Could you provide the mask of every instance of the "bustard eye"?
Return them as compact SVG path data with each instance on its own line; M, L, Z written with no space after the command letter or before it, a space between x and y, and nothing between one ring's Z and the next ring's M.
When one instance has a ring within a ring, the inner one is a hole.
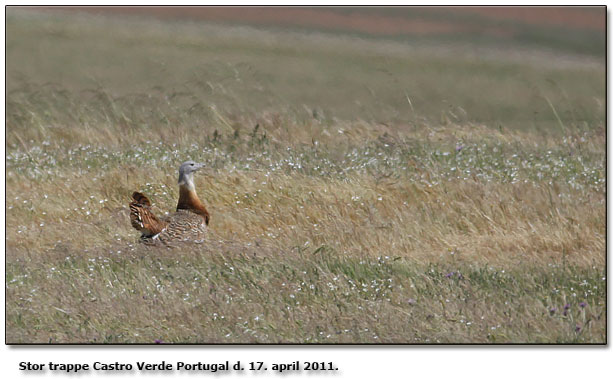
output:
M194 166L194 163L189 164L192 166Z

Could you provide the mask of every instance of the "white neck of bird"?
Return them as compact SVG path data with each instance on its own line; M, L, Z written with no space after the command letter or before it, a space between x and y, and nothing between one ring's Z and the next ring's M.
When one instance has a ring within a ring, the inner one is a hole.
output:
M183 174L179 176L179 179L178 184L181 186L185 187L190 191L195 191L195 186L193 180L193 173L189 173L191 174Z

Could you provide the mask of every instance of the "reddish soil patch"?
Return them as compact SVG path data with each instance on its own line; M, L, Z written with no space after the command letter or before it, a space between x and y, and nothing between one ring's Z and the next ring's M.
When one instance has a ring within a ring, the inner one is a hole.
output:
M540 25L562 26L580 29L584 28L586 29L602 31L606 30L606 7L501 7L457 7L447 8L450 10L467 13L477 14L491 19L519 21L527 24Z
M192 19L197 20L238 22L259 25L295 26L362 32L370 34L388 35L407 34L435 34L474 30L478 29L469 25L459 25L455 23L426 20L413 20L402 18L375 14L353 13L341 13L323 8L258 7L59 7L54 9L83 11L100 14L107 13L139 15L148 15L168 19Z
M430 17L405 17L379 13L363 8L348 8L344 12L334 8L316 7L50 7L45 9L84 11L97 14L106 13L151 16L167 19L187 19L226 22L235 22L260 25L292 26L350 31L382 35L401 35L448 34L462 32L475 32L498 35L512 35L524 24L547 26L555 26L604 31L606 30L606 12L604 7L423 7L419 8L428 13ZM454 14L454 12L475 15L488 22L479 23L472 20L468 21L461 18L436 20L437 16ZM520 24L512 26L506 25L494 26L498 20L516 21Z

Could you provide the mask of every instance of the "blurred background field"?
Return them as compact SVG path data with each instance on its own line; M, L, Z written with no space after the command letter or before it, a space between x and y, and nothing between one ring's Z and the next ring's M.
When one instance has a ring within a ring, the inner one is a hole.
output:
M176 343L390 343L604 343L606 322L606 197L605 8L85 8L10 8L6 12L6 172L7 342ZM134 189L148 194L160 213L172 210L177 198L176 167L187 158L207 163L207 169L195 178L199 194L212 212L210 242L173 250L143 247L129 224L127 204Z

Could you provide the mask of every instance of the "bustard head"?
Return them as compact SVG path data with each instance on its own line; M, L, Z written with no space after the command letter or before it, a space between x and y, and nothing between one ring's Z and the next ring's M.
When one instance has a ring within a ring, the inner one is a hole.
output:
M193 173L197 171L201 168L204 167L204 163L197 163L190 160L190 161L183 162L179 168L179 177L178 184L186 186L191 190L195 189L193 181Z

